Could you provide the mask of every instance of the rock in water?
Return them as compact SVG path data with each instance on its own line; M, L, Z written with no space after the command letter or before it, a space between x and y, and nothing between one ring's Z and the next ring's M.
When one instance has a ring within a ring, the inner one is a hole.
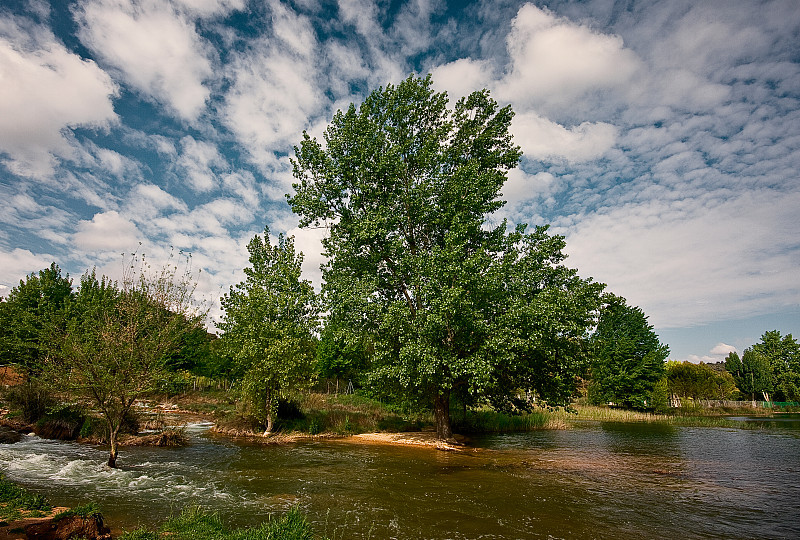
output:
M12 429L5 426L0 426L0 444L12 444L20 441L22 437L20 433Z

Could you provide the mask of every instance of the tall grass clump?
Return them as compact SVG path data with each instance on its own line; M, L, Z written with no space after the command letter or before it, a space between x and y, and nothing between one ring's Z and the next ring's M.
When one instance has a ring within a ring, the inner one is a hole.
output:
M305 516L299 509L295 508L278 518L272 518L258 526L232 530L227 527L217 513L208 512L198 507L191 507L186 509L179 515L168 520L161 529L160 533L151 532L145 529L139 529L124 533L119 540L156 540L160 538L168 538L172 540L314 540L313 531Z
M546 429L565 429L569 427L563 415L556 411L538 409L527 413L514 415L488 410L471 411L463 419L455 421L455 430L467 433L494 433L530 431Z
M51 510L51 506L42 495L32 493L6 479L1 473L0 475L0 517L4 520L10 520L20 518L23 510L30 512L35 516L39 515L43 512Z

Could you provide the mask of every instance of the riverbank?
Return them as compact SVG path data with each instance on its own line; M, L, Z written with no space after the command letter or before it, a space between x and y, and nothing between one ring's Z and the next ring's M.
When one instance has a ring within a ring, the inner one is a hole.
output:
M181 428L187 424L208 423L214 436L248 440L255 444L271 445L334 439L355 444L378 444L428 447L446 450L462 449L467 437L493 433L507 433L546 430L566 430L580 428L588 422L644 423L691 427L714 427L740 429L761 428L756 424L737 421L726 417L738 415L772 417L776 413L763 409L711 409L690 408L676 409L670 414L659 414L606 407L575 405L571 410L538 408L527 414L513 416L490 410L468 411L464 414L453 414L453 430L462 438L445 442L435 440L432 414L420 413L403 415L382 403L359 395L309 394L283 417L279 417L276 430L267 436L257 424L243 416L229 394L221 392L188 392L182 395L137 401L136 408L144 433L121 435L120 442L121 447L144 446L180 446L189 442ZM33 432L52 439L37 426L8 416L8 409L0 412L0 424L22 434ZM103 438L93 435L77 438L78 442L95 445L104 445ZM12 443L14 434L1 434Z

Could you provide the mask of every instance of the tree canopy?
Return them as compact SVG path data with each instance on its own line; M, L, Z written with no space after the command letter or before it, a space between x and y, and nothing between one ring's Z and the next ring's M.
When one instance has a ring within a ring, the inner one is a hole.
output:
M492 215L504 205L500 194L509 170L517 166L521 153L508 132L513 113L510 107L500 107L485 90L473 92L449 109L447 94L433 92L431 79L411 76L399 84L377 89L360 106L337 112L324 133L324 144L305 133L294 160L295 192L288 200L303 226L326 226L329 232L323 242L328 262L323 268L323 293L332 323L369 336L374 347L371 376L374 385L388 385L433 404L439 438L451 438L449 410L453 390L507 406L521 387L533 390L553 404L564 404L574 390L575 378L585 360L584 337L594 321L601 285L579 278L576 272L563 266L563 238L549 235L543 226L527 234L524 224L509 232L507 222L492 223Z
M716 370L704 363L695 364L687 361L681 362L669 361L666 368L669 392L677 396L695 399L718 400L732 399L738 393L734 379L729 372Z

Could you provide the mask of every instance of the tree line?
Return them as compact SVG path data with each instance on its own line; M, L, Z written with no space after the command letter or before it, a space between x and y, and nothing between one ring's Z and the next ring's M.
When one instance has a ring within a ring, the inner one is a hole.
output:
M703 368L664 363L669 353L641 310L565 264L565 238L550 233L547 226L530 227L497 218L505 203L501 195L509 171L518 165L522 153L509 132L513 111L496 103L484 89L450 104L446 94L434 92L431 77L412 77L374 92L361 104L336 113L320 141L305 133L293 159L294 192L286 197L302 227L325 227L323 285L318 293L300 273L303 254L296 251L293 237L271 237L268 227L249 242L245 278L221 297L220 339L204 330L205 311L194 303L192 277L176 265L155 271L134 255L120 284L86 271L76 291L56 263L21 282L0 305L0 361L19 364L32 375L59 382L60 388L93 402L114 434L137 398L155 389L178 368L237 381L236 390L268 434L273 430L280 405L324 378L348 379L364 393L404 408L433 411L438 438L452 438L451 408L488 408L518 414L539 405L568 407L583 388L591 401L640 408L657 408L671 391L699 394L697 380L724 394L733 388ZM729 367L738 389L750 393L762 376L753 362L765 360L774 372L767 392L788 396L797 390L797 357L774 359L773 338ZM113 435L109 466L117 460Z

